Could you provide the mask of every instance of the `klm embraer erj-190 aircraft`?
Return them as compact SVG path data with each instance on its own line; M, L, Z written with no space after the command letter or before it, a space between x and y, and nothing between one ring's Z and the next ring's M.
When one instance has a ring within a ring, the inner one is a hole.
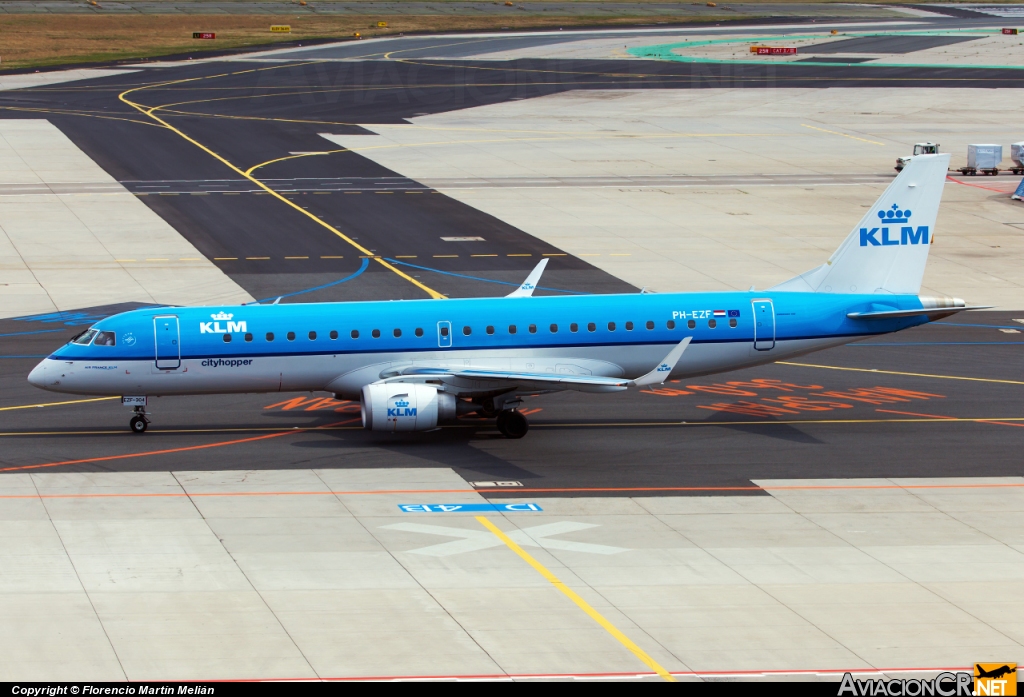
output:
M374 431L428 431L471 411L497 419L497 428L508 438L521 438L529 426L518 408L525 396L563 390L600 393L658 384L671 377L693 377L760 365L914 326L970 308L959 298L918 296L949 161L946 155L915 156L825 264L765 291L531 297L546 262L541 263L518 290L504 298L147 308L105 318L42 361L29 375L30 383L46 390L87 395L119 395L136 410L130 428L139 434L147 429L147 396L325 390L340 399L360 400L363 426Z

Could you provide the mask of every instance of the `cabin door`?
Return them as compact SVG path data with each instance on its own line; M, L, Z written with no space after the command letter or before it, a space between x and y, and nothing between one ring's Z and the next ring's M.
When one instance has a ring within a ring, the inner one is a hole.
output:
M775 347L775 319L773 303L771 299L753 299L752 305L754 320L754 343L753 348L758 351L769 351Z
M177 370L181 365L179 321L177 316L164 315L154 317L155 346L155 367L160 370Z

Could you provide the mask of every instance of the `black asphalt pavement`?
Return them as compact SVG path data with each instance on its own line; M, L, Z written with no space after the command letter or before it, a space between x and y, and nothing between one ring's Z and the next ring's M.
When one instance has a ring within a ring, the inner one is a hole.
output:
M558 394L527 401L532 430L522 441L501 439L491 422L470 418L434 433L389 436L360 430L357 405L336 402L324 395L290 394L165 398L152 400L152 429L141 437L128 432L129 413L116 402L41 392L24 380L36 362L93 320L123 308L102 308L57 316L0 321L0 472L453 466L470 481L508 480L569 494L602 489L649 495L684 486L697 493L768 478L932 477L1020 475L1024 437L1022 325L1009 313L977 313L776 365L609 396ZM769 66L684 64L646 61L562 61L384 60L377 44L345 51L366 50L368 60L201 63L32 89L0 92L0 118L46 118L255 297L272 298L319 286L329 287L294 298L306 301L425 297L424 291L376 261L381 258L437 291L452 297L503 295L545 256L551 260L543 285L554 289L592 293L631 292L631 286L539 239L351 152L301 156L333 148L321 133L356 134L421 115L581 89L686 89L768 87L885 87L906 91L921 87L1022 87L1024 75L1018 70L779 64ZM478 237L483 241L447 241L446 237ZM428 51L421 38L405 47Z
M143 436L128 432L129 411L116 400L79 401L87 398L44 392L29 385L24 378L38 359L88 324L92 317L70 317L71 327L52 316L42 321L2 320L0 331L0 471L148 471L272 468L336 468L453 467L469 481L518 481L534 495L756 494L750 482L765 479L1020 476L1024 431L1024 326L1013 313L977 312L896 334L814 354L792 362L669 384L654 390L602 395L563 393L526 400L531 430L521 441L501 438L491 422L469 417L438 432L394 435L362 431L357 404L336 401L325 394L280 394L160 398L151 400L152 426Z

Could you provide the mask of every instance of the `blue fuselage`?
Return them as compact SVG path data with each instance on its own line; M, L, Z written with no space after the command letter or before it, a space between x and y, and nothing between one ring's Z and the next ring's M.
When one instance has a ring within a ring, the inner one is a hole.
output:
M708 293L605 295L558 297L461 299L307 304L146 308L116 315L96 323L88 343L67 343L35 368L29 380L44 389L85 394L176 394L294 390L326 390L350 396L388 370L405 365L465 366L632 377L648 372L672 346L691 335L692 343L671 375L677 377L721 372L769 362L928 322L924 316L865 321L847 318L847 313L879 310L911 310L923 307L918 297L814 293Z

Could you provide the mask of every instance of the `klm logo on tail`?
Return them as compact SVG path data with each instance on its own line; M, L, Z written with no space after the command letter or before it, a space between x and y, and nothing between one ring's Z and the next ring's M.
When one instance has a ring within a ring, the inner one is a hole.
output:
M909 223L913 211L907 210L901 211L897 205L893 204L890 210L877 212L880 220L880 227L868 228L860 227L860 246L887 246L929 244L929 226L918 226L915 230ZM895 232L899 225L899 233Z

